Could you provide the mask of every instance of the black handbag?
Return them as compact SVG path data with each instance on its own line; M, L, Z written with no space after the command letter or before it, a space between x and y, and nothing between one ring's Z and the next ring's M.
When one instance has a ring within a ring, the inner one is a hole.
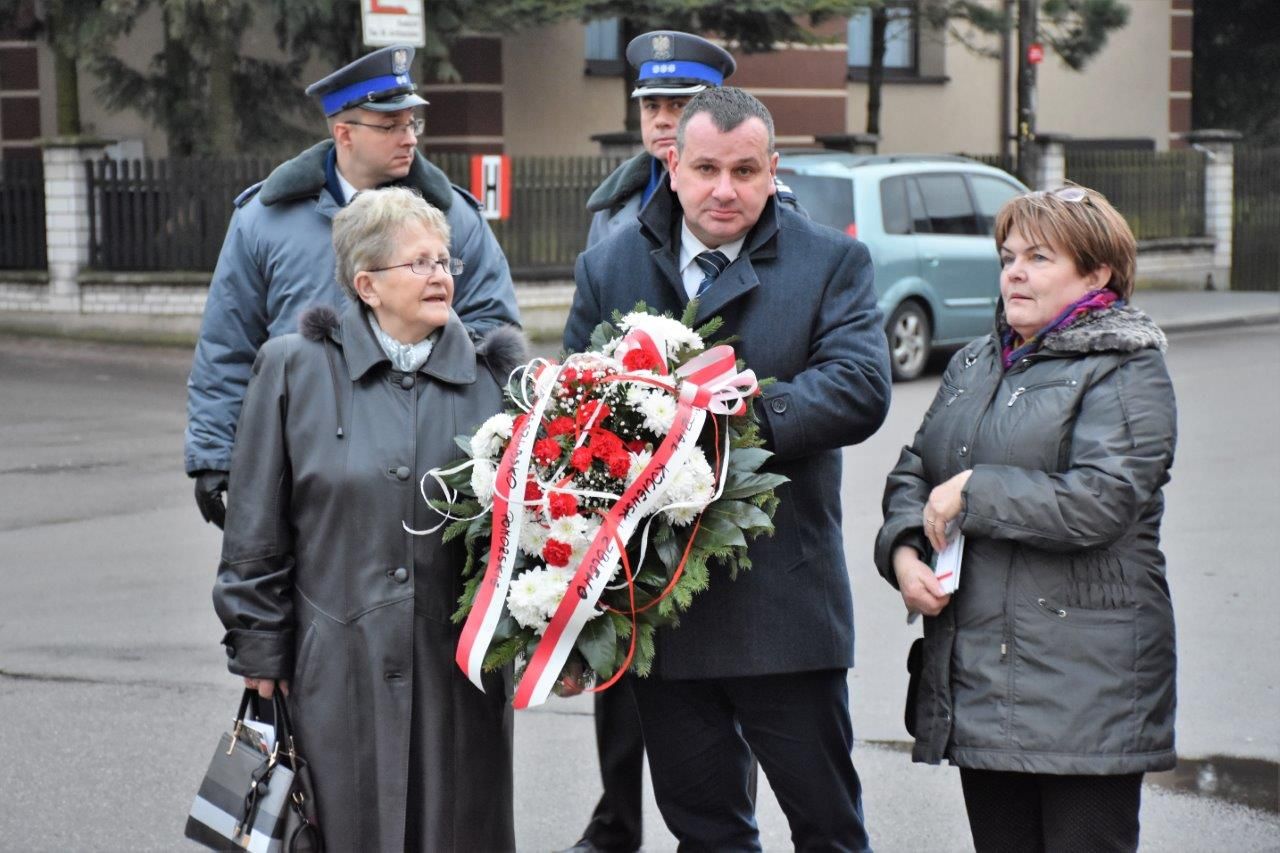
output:
M185 836L211 849L222 851L248 850L252 853L319 853L323 851L309 766L297 751L287 705L281 692L273 697L276 737L274 747L269 749L260 733L244 724L251 705L256 713L257 692L245 689L231 731L223 734L192 805L185 829Z
M917 700L923 668L923 652L924 638L918 638L911 644L907 660L907 668L909 676L906 699L904 710L904 725L909 734L914 738L918 737L917 727L918 727Z

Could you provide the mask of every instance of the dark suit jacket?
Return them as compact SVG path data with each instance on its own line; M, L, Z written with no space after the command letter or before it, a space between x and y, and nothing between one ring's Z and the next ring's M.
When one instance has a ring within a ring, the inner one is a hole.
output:
M698 324L718 314L725 322L721 335L739 335L735 350L757 376L777 379L755 403L773 458L768 469L791 478L778 492L781 502L775 517L776 535L751 542L749 554L754 566L734 580L713 568L710 589L697 597L678 628L659 632L656 672L667 678L702 678L768 674L853 666L853 610L841 535L841 447L863 441L880 427L890 403L890 376L883 319L876 305L871 261L864 245L776 204L771 197L739 256L704 295L697 317ZM659 189L635 223L579 256L575 272L577 288L563 341L570 352L586 349L592 329L618 309L626 313L641 299L655 310L679 317L688 302L678 269L681 208L673 191Z

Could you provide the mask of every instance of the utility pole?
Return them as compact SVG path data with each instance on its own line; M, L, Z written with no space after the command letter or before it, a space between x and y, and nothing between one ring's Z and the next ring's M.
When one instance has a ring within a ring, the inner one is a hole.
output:
M1038 0L1018 0L1019 12L1019 29L1018 50L1019 60L1018 81L1017 172L1022 181L1029 186L1034 186L1037 161L1036 128L1036 66L1043 55L1043 50L1036 40L1037 34Z
M1012 148L1011 106L1012 62L1012 31L1016 0L1003 0L1003 17L1004 23L1001 33L1001 67L999 101L1000 116L999 125L999 146L1002 168L1009 168Z

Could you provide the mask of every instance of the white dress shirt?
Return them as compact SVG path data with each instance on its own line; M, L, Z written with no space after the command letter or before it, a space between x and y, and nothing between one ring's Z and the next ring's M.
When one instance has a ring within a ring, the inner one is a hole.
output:
M681 225L681 245L679 259L679 268L687 295L691 299L695 297L698 289L705 276L704 270L694 261L696 256L711 249L699 240L690 230L686 219L682 218ZM740 253L745 241L745 234L738 239L714 248L727 258L730 263L734 262Z

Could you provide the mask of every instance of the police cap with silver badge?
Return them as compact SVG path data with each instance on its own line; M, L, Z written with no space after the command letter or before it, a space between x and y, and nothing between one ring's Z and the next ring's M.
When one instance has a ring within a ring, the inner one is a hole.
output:
M709 87L720 86L736 69L735 60L726 50L699 36L677 31L654 31L637 36L627 45L626 58L629 64L638 71L637 86L631 97L693 95Z
M416 87L408 74L415 51L411 45L392 45L365 55L307 87L304 94L318 98L327 117L353 107L380 112L392 112L428 104L426 100L415 94Z

